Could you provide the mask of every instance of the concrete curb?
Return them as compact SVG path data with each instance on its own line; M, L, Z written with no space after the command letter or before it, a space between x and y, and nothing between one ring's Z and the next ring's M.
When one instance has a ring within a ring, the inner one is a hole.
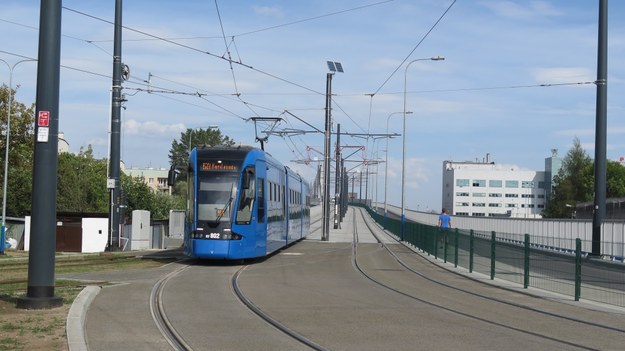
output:
M66 324L66 330L68 346L68 350L73 351L88 351L84 330L86 315L89 306L93 300L102 289L98 286L87 286L81 291L72 304L68 313Z

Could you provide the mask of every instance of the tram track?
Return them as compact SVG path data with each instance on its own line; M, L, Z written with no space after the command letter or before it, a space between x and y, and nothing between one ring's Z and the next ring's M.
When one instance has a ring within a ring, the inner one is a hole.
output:
M327 351L328 349L320 345L289 328L288 326L274 318L272 316L256 306L251 300L246 297L239 285L238 280L241 274L247 267L247 264L235 272L231 281L233 290L239 301L245 305L249 310L267 323L286 335L287 336L308 347L314 350L321 351Z
M445 306L444 304L435 302L429 299L422 298L413 293L403 291L381 281L366 271L359 262L358 242L358 229L354 224L353 233L352 259L354 268L369 280L380 286L417 302L467 318L522 334L550 341L568 347L584 350L598 350L598 348L583 345L539 332L529 330L506 323L496 321L492 318L480 317L470 312L463 311L458 308ZM557 318L567 322L571 322L605 331L625 335L625 329L608 325L588 321L577 318L540 309L497 298L454 286L450 284L417 271L403 260L387 245L381 240L365 214L359 209L362 220L373 235L378 244L382 246L387 253L407 272L427 281L453 291L465 294L488 301L506 305L513 308L539 314L545 317ZM356 223L356 210L353 214L354 223Z
M584 313L576 319L574 314L577 309L571 305L560 313L547 304L540 306L546 299L536 300L536 305L521 301L529 295L519 294L520 302L512 294L509 299L500 295L491 284L483 284L484 288L470 288L462 280L452 281L462 276L446 274L452 271L431 262L402 244L397 245L381 238L379 230L366 214L355 208L352 213L353 223L352 243L341 246L351 258L344 256L346 273L354 269L358 274L352 276L361 282L361 287L371 286L370 282L383 289L394 303L401 303L406 309L424 312L423 308L430 309L429 316L449 322L447 316L454 315L459 324L465 324L476 330L478 336L484 328L497 335L505 335L521 342L527 340L536 345L548 345L552 349L567 349L592 350L613 349L614 341L593 343L587 337L575 335L577 330L586 329L580 335L595 333L606 339L611 336L616 340L625 340L625 331L621 324L611 323L611 319L584 320ZM259 267L247 264L227 266L228 270L221 270L222 288L215 290L203 290L202 296L207 296L208 291L219 291L226 296L229 289L233 293L223 301L233 303L236 320L247 319L246 325L262 335L274 334L274 341L281 345L292 345L291 349L329 350L325 343L336 345L336 340L329 340L319 334L320 328L313 332L309 329L293 328L302 325L291 312L286 318L254 290L246 291L251 282L258 282L258 268L265 268L263 263L255 262ZM160 332L174 350L191 350L199 335L184 325L177 325L183 320L177 315L167 316L163 298L164 290L168 283L190 266L185 265L161 277L153 286L150 296L150 312ZM372 233L375 240L360 239L365 231ZM242 349L248 349L255 341L243 341ZM276 268L284 269L283 265L275 265L278 255L269 270ZM478 338L472 338L472 345L486 345L480 343ZM342 300L339 293L335 292L333 299ZM350 297L345 300L355 304L356 299ZM571 329L570 334L564 334L563 329ZM213 273L204 275L204 282ZM248 282L246 271L253 268L250 272ZM261 297L258 302L250 297ZM186 341L180 334L190 337ZM398 301L393 295L402 296ZM315 334L314 341L308 339ZM277 345L270 342L264 345ZM192 276L198 277L194 270ZM366 303L362 307L371 306ZM187 271L186 276L192 275Z
M165 275L154 284L150 294L150 312L155 323L162 335L172 348L177 351L191 351L193 350L176 330L167 317L163 301L163 291L168 281L190 267L188 266L183 266Z
M164 289L169 281L177 276L184 271L193 266L183 266L163 276L153 285L150 295L150 312L153 320L161 334L174 351L194 351L193 347L181 336L167 316L163 296ZM305 337L289 327L255 305L245 294L241 288L239 282L240 276L249 265L243 264L231 277L231 287L234 294L238 301L252 313L258 317L270 327L274 328L290 339L294 340L298 343L312 350L323 351L329 350L321 345Z

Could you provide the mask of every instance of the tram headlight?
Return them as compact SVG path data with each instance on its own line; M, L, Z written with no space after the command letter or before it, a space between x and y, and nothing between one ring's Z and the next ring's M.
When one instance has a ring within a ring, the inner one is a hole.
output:
M229 232L224 232L222 235L222 239L227 240L239 240L241 239L241 235L235 233Z

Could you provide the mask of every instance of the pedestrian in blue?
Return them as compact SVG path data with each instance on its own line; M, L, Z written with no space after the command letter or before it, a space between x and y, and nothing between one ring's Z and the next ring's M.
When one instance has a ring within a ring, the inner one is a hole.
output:
M445 208L444 209L443 207L442 212L439 216L438 227L445 229L451 228L451 217L447 212Z
M439 214L438 227L443 231L445 231L451 228L451 216L446 212L448 211L444 208L443 208L440 215ZM440 238L441 244L441 248L443 248L443 246L445 239L446 233L443 232Z

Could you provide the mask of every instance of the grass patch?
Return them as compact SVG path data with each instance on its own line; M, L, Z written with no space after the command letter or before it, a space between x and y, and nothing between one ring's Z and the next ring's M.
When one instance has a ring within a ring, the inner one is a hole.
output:
M19 339L11 337L3 337L5 338L0 338L0 350L2 351L15 350L20 350L24 349L25 345L24 342Z
M20 296L26 295L28 284L28 265L29 257L27 252L7 251L7 255L1 256L0 265L0 351L11 350L62 350L67 349L65 326L67 314L70 306L86 284L79 281L67 279L57 279L54 283L54 295L63 299L63 305L59 308L39 310L22 310L15 307ZM70 273L140 269L146 269L161 266L174 260L162 260L138 257L130 253L105 253L101 254L71 254L55 257L55 276ZM90 285L107 285L109 282L89 282Z

